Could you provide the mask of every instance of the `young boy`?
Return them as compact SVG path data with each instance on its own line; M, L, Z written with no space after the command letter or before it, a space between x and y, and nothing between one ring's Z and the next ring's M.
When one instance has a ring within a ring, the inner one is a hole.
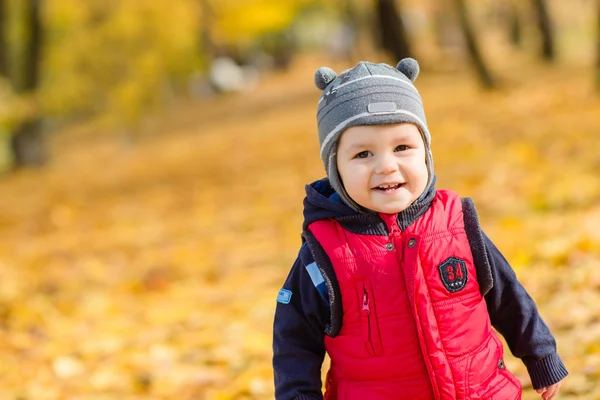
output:
M430 137L420 96L412 83L420 71L415 59L403 59L395 69L388 65L363 62L339 75L325 66L315 73L315 83L324 93L319 101L317 115L321 154L328 177L307 186L304 204L303 246L278 297L274 325L274 351L275 395L278 400L322 399L321 367L326 351L332 360L327 376L325 399L366 400L417 399L447 400L474 399L521 400L521 382L505 367L502 344L492 326L504 336L512 353L524 361L535 389L545 400L554 398L567 371L557 353L555 340L507 261L480 228L473 202L447 190L436 190Z

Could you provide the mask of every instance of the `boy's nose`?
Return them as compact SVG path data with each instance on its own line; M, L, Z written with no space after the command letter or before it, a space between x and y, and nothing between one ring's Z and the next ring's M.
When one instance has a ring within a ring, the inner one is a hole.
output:
M377 174L388 174L396 172L398 169L398 165L395 158L393 155L383 155L378 157L374 172Z

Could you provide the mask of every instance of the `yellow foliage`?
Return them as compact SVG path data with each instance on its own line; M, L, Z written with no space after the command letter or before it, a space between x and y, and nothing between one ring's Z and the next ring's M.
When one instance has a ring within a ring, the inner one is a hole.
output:
M12 128L20 121L33 115L37 112L35 100L32 96L17 96L12 89L6 80L0 79L0 131L3 131Z
M45 55L44 73L47 78L41 92L41 100L45 113L52 115L67 115L77 112L99 112L109 114L121 122L135 122L142 111L162 103L162 90L170 84L172 79L191 74L197 67L200 56L197 46L198 18L197 2L192 0L171 1L163 0L144 2L129 0L114 2L80 2L72 0L50 0L44 10L50 38Z
M268 32L280 31L285 28L292 22L300 7L307 3L307 0L284 1L270 0L224 0L214 2L214 7L219 16L215 24L215 37L220 41L228 43L237 43L241 42L247 44L259 36Z
M201 21L210 20L210 33L217 46L225 45L231 48L243 47L247 49L266 33L283 31L294 19L303 6L317 2L313 0L276 1L272 0L241 0L205 1L211 3L209 16L203 16L202 2L197 0L105 1L49 0L43 3L43 41L41 71L41 82L36 101L42 106L33 112L52 118L98 115L117 125L136 125L143 113L160 108L169 100L173 93L187 88L187 79L207 67L202 47L202 30ZM22 66L28 35L24 22L25 3L11 0L9 9L11 13L10 24L11 59L18 79L23 70ZM26 117L19 102L7 106L0 92L0 125L17 122Z

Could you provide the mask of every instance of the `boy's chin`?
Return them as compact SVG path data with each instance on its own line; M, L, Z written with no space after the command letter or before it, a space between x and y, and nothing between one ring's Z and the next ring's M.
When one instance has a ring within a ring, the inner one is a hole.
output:
M373 210L379 213L388 214L395 214L399 213L403 211L410 206L410 203L398 202L397 203L387 204L380 205L378 204L373 205Z

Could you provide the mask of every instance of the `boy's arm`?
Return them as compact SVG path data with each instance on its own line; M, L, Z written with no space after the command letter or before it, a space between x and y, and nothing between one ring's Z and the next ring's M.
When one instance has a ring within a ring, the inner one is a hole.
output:
M273 341L273 361L275 385L275 399L280 400L297 400L322 399L321 369L325 354L324 339L325 326L329 317L328 306L313 283L305 265L306 257L299 257L294 264L278 298L275 314ZM301 251L309 252L305 245Z
M522 359L528 370L534 389L547 387L560 381L566 377L568 373L562 361L557 353L555 340L549 329L540 316L535 303L517 279L516 275L505 258L487 236L482 231L493 279L493 287L485 296L488 310L492 324L504 337L513 355Z

